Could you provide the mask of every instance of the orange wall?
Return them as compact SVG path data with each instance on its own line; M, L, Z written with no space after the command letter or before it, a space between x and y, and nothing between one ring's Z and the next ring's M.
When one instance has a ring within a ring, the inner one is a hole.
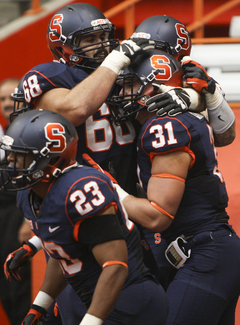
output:
M8 77L16 77L21 78L29 69L38 64L52 60L52 57L46 43L46 31L48 22L55 11L46 17L27 27L20 30L15 34L0 42L0 46L2 50L2 58L0 61L0 81ZM135 7L135 22L136 26L147 17L158 14L163 14L170 15L181 21L187 25L193 21L193 0L183 0L179 1L173 0L164 1L154 0L141 0ZM215 26L221 23L228 26L232 15L240 15L240 4L233 9L230 10L213 21ZM102 0L93 0L87 2L95 5L104 12L122 1L110 0L106 1ZM116 30L116 36L121 39L122 35L121 31L123 27L123 20L124 13L121 13L110 19L116 26L119 33ZM222 4L228 2L225 0L205 1L204 10L205 14ZM210 29L215 27L214 25L210 25ZM70 3L76 2L78 1L70 1ZM222 36L218 34L214 36Z
M170 0L166 1L152 0L142 0L135 6L135 10L136 16L135 20L136 25L140 24L142 20L150 16L155 15L167 15L172 16L180 21L185 24L189 24L193 22L194 18L194 0ZM229 24L232 16L235 15L240 15L240 4L232 9L217 17L212 21L211 21L210 25L217 24ZM226 3L231 1L229 0L204 0L204 15L208 14L208 13ZM117 27L122 26L122 14L118 14L113 20ZM107 4L111 8L122 1L116 0L110 0L106 2L106 6L103 10L107 10Z

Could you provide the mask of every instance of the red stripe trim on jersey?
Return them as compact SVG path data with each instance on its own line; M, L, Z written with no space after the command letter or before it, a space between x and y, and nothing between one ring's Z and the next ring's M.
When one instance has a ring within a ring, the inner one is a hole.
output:
M60 88L56 85L48 78L43 74L40 72L36 70L31 70L27 73L32 72L36 73L40 75L50 82L54 87L58 88Z
M181 181L185 183L185 179L171 174L166 173L163 173L159 174L152 174L152 177L166 178L175 179Z
M150 202L153 207L159 211L173 220L174 218L175 217L171 215L166 211L154 202L152 201Z
M78 221L74 226L73 234L75 241L79 242L77 241L79 241L78 235L80 226L83 221L91 217L93 217L91 216L93 215L89 216L83 219Z
M176 120L185 128L189 136L189 142L187 147L186 148L191 151L190 149L191 135L188 129L184 123L182 121L175 117L171 117L167 116L171 121L171 119ZM163 117L159 117L155 119L153 119L149 125L146 128L141 138L141 147L146 154L149 155L149 153L144 150L143 147L143 139L145 134L151 126L153 122L159 119L164 119L165 117L164 115ZM194 156L194 161L191 163L189 168L191 168L193 165L195 161L195 154ZM173 150L171 150L167 152L171 152ZM150 157L151 155L153 153L150 153ZM187 152L189 151L185 150L183 151L187 151ZM179 148L176 149L179 150ZM182 148L184 148L183 146ZM161 153L163 153L162 151ZM151 161L152 163L152 160Z
M69 194L74 186L79 182L82 180L87 179L90 177L90 176L85 176L87 177L83 177L72 184L67 193L65 201L65 211L66 215L69 220L69 221L72 225L73 227L74 225L71 219L68 214L67 207L67 203L69 198ZM108 187L109 187L112 192L113 192L113 190L110 186L107 181L104 180L94 176L95 177L91 176L91 178L91 180L94 179L96 179L96 183L99 179L99 181L106 183ZM101 211L105 211L103 210L106 209L106 207L103 207L105 208ZM100 214L99 210L98 213L95 214Z

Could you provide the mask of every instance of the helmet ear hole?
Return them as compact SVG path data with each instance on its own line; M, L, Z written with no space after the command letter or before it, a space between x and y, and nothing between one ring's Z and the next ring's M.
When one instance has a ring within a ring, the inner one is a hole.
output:
M49 165L54 166L56 163L57 165L57 163L60 158L60 156L56 156L58 157L53 157L51 160L50 158Z
M57 47L56 50L61 53L64 54L63 48L59 47Z

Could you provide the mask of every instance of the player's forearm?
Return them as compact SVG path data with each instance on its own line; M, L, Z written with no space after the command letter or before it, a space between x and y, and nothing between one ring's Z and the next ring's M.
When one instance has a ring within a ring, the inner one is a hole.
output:
M65 104L63 110L59 109L58 113L62 114L72 122L76 126L82 124L87 118L95 113L101 106L107 98L120 70L131 62L129 58L123 54L124 52L114 50L109 54L98 68L89 76L75 87L69 91L65 98L63 99ZM66 111L66 105L68 105L67 112Z
M63 273L58 261L52 258L50 258L47 266L44 281L40 290L46 293L54 299L63 291L67 284L67 282L63 275Z
M113 85L117 77L117 74L111 70L105 67L99 67L88 77L77 85L71 90L61 90L61 93L57 88L55 91L54 107L50 107L50 104L47 100L47 93L44 95L46 99L44 105L45 109L48 104L50 110L54 110L65 117L70 121L76 126L84 123L87 118L95 113L101 106L104 102L108 96Z
M108 316L112 310L121 292L123 286L125 282L128 275L128 270L125 266L119 265L111 265L104 268L100 276L94 292L92 302L87 312L89 314L96 316L104 321Z
M135 47L133 51L132 49L127 56L126 52L122 50L113 50L104 60L100 66L93 73L74 88L70 91L66 99L72 102L72 111L75 117L76 118L71 118L75 126L80 124L84 122L87 118L95 113L101 106L104 102L108 96L113 85L121 69L131 63L130 56L136 51ZM141 49L138 45L137 49Z
M216 134L213 130L214 136L214 143L216 147L221 147L226 146L232 143L234 140L236 136L235 121L234 121L230 128L223 133L221 134Z
M232 110L223 96L216 87L215 94L206 94L206 101L208 105L208 114L209 120L213 130L215 146L222 147L220 146L225 146L233 142L235 138L236 134L235 127L235 116Z
M123 204L127 212L129 217L132 221L140 224L146 228L151 230L155 232L161 232L169 227L173 219L172 219L166 215L155 208L148 199L137 198L131 195L127 195L123 200Z
M76 99L75 104L75 110L79 119L79 123L85 121L85 119L94 114L101 106L104 102L108 96L115 80L116 80L117 76L118 75L111 70L107 68L103 67L99 67L95 72L73 89L74 95ZM80 108L79 105L80 100L81 101Z

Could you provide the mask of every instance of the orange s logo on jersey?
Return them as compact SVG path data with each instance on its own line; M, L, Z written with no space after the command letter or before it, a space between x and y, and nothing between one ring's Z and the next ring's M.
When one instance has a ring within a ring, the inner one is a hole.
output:
M155 79L157 80L161 80L165 81L169 80L172 76L172 70L170 64L170 60L164 55L154 55L150 58L151 64L151 65L155 70L159 70L157 75L155 75Z
M189 48L190 44L190 40L188 31L187 31L185 26L179 23L175 24L176 32L179 37L177 40L178 44L180 44L183 49L187 50Z
M46 145L54 142L53 146L49 147L50 152L62 152L65 150L66 146L66 138L64 134L65 134L65 128L59 123L49 123L45 125L44 129L46 138L50 140Z
M156 233L154 234L155 244L160 244L161 242L161 234L160 233Z
M51 32L49 34L49 39L52 41L59 41L60 39L60 35L63 35L62 34L62 28L61 24L63 20L63 15L61 14L56 14L51 21L50 26ZM54 31L56 31L59 35L55 35Z

